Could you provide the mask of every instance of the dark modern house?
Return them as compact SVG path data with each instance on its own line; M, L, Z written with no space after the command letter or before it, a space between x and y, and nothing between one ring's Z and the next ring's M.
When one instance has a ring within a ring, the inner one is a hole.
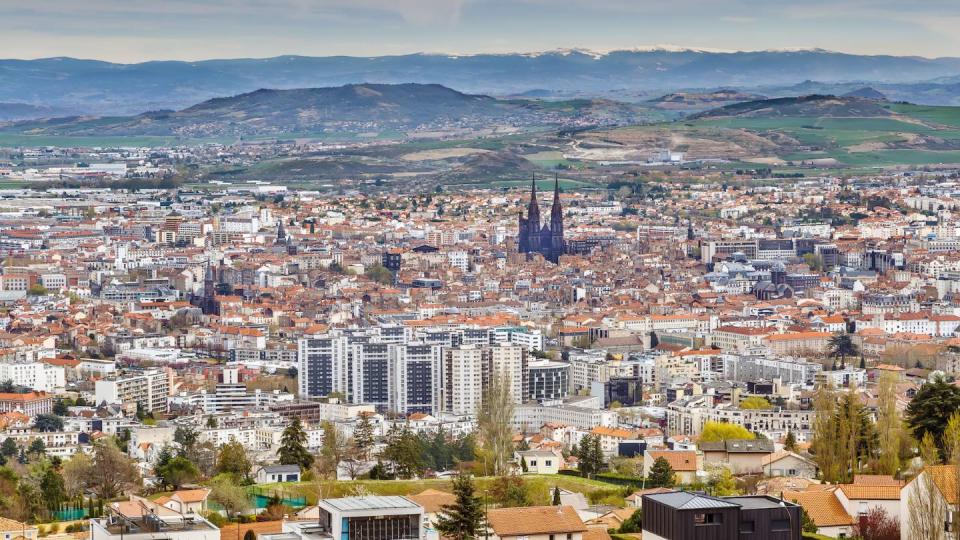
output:
M798 505L768 496L713 497L697 492L676 491L672 492L643 495L643 540L801 540L801 511Z

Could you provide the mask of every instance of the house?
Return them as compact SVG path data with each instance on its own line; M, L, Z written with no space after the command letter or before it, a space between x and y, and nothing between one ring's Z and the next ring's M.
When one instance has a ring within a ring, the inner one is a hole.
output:
M428 489L418 494L408 496L407 498L422 507L424 512L422 524L421 523L422 537L425 540L439 540L440 536L436 528L436 520L438 515L442 512L443 506L453 505L457 498L451 493L446 492L433 489Z
M901 539L906 540L928 536L934 531L915 530L919 526L913 522L910 507L921 507L942 515L935 518L939 523L939 517L943 518L943 532L943 537L953 536L958 518L958 499L957 478L958 472L956 466L952 465L925 466L924 470L902 488L900 496Z
M619 454L620 443L628 441L634 441L639 439L639 435L637 432L625 429L600 426L592 428L591 433L595 436L599 437L604 457L608 459Z
M299 482L301 478L301 471L299 465L266 465L258 468L255 473L255 482L258 484L281 482Z
M490 540L583 540L587 528L575 510L568 506L542 506L536 507L501 508L488 511L487 520L491 533Z
M518 464L526 464L525 472L532 474L546 474L551 475L558 474L563 461L563 457L551 451L537 450L524 451L516 452L515 457Z
M817 472L817 466L815 462L796 453L784 450L764 456L762 463L762 470L765 475L769 477L778 477L783 476L794 477L798 477L810 479L816 478Z
M888 475L855 475L853 484L841 484L835 493L849 515L855 518L865 515L875 508L879 508L885 511L887 515L896 520L901 520L900 502L903 483Z
M767 540L799 540L801 536L801 513L798 505L767 496L712 497L698 492L673 491L668 493L662 493L643 495L643 540L686 540L690 539L733 540L752 538Z
M695 451L683 450L669 450L653 451L647 450L644 455L644 477L649 476L650 470L657 459L663 457L671 466L675 474L676 482L680 484L690 484L696 482L698 471L702 471L702 455Z
M206 502L211 490L204 488L177 491L167 497L155 501L162 505L181 514L197 514L205 512L207 508Z
M37 540L38 536L38 527L30 525L14 520L8 518L0 517L0 536L5 540L25 538L27 540Z
M760 474L763 470L763 462L765 457L771 455L774 451L774 443L768 439L732 439L718 441L702 442L697 445L703 453L704 465L722 466L729 468L734 475L747 474Z
M318 502L316 519L284 520L281 534L260 535L258 540L307 540L359 538L402 540L419 540L421 536L421 525L424 519L424 508L404 496L360 496L332 499L323 499Z
M637 491L626 497L625 500L629 507L638 508L642 508L642 499L644 495L662 493L672 492L676 490L670 488L659 487L655 488L647 489Z
M220 540L220 530L197 512L186 514L138 497L133 497L128 501L111 502L109 516L89 520L89 540L154 540L160 537L170 540ZM125 526L118 527L118 518ZM187 490L191 491L209 491L207 490Z
M786 491L782 494L784 498L803 507L810 518L818 527L818 533L825 536L839 538L852 536L855 520L846 510L841 502L835 494L836 487L818 488L799 492Z

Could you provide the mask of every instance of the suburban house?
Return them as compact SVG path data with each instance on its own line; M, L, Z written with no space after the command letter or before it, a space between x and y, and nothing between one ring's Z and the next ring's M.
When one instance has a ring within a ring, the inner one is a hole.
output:
M602 450L606 460L619 454L620 443L628 441L637 441L640 437L638 432L620 428L616 428L601 426L596 426L591 431L592 435L599 437Z
M0 535L5 539L14 539L25 538L25 540L37 540L38 536L38 529L36 526L28 525L24 523L7 518L0 517Z
M131 496L131 500L112 502L109 506L108 516L89 520L89 540L154 540L158 538L173 540L220 540L220 530L206 519L198 512L180 512L141 497ZM181 501L194 500L198 497L188 492L203 491L209 490L187 490L179 493L188 493L177 499Z
M525 464L527 469L524 471L532 474L541 474L554 475L559 473L563 460L563 456L551 451L539 450L518 451L515 455L516 462L520 465Z
M722 466L727 467L734 475L749 474L758 474L764 471L764 458L774 453L774 443L768 439L731 439L712 442L702 442L697 445L703 454L704 465Z
M322 499L310 514L317 515L317 519L303 519L299 514L297 519L283 521L282 532L275 534L259 535L259 540L307 540L360 538L400 540L418 540L422 538L421 527L424 517L424 510L420 505L405 497L399 496L363 496L332 499Z
M643 540L684 540L693 539L716 540L735 540L753 538L768 540L801 540L801 512L799 506L769 496L750 496L714 497L695 492L672 491L674 492L643 495Z
M180 490L175 492L169 496L159 498L154 502L182 514L199 514L207 511L207 499L210 493L210 489L203 488L201 489Z
M697 479L698 471L702 471L702 455L695 451L683 450L659 450L653 451L649 450L644 453L644 477L649 476L650 470L657 459L663 457L671 466L675 474L676 482L680 484L687 484L694 483Z
M798 492L784 491L783 498L802 506L813 522L817 525L819 534L830 537L839 538L852 536L855 520L847 511L835 493L838 488L831 486L822 488L818 485L817 488Z
M816 478L817 474L817 466L815 462L794 452L783 450L764 457L762 463L762 472L766 475L772 477L778 477L782 476L806 478L811 479Z
M926 466L922 472L904 486L900 492L901 539L907 540L924 536L924 531L915 531L910 512L911 506L923 506L929 509L937 508L943 512L944 520L943 527L945 533L954 533L959 517L958 512L958 501L957 476L959 472L954 465ZM917 501L929 498L924 504L918 505Z
M258 484L281 482L299 482L301 478L301 471L299 465L268 465L257 468L255 475L255 482Z
M421 526L422 536L424 540L439 540L440 536L436 528L436 521L437 517L442 511L442 507L446 505L453 505L457 498L451 493L446 492L433 489L428 489L418 494L407 496L408 499L421 506L424 512Z
M587 530L586 526L573 508L568 506L543 506L537 507L502 508L489 510L487 517L488 525L492 534L490 540L583 540Z

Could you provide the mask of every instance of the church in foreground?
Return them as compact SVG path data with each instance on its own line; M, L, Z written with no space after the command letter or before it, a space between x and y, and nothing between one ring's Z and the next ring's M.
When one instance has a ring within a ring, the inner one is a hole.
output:
M559 189L559 179L555 179L554 197L551 210L549 223L541 223L535 177L532 181L531 193L526 218L521 211L519 216L518 249L520 253L539 253L555 264L559 262L559 258L565 251L565 245L563 229L563 215Z

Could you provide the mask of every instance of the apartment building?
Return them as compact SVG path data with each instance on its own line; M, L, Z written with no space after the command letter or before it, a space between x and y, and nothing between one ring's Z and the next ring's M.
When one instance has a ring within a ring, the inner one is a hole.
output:
M144 413L157 412L166 412L170 386L169 375L166 370L153 369L136 373L121 375L111 379L99 380L95 382L95 398L97 403L136 403L137 407Z

